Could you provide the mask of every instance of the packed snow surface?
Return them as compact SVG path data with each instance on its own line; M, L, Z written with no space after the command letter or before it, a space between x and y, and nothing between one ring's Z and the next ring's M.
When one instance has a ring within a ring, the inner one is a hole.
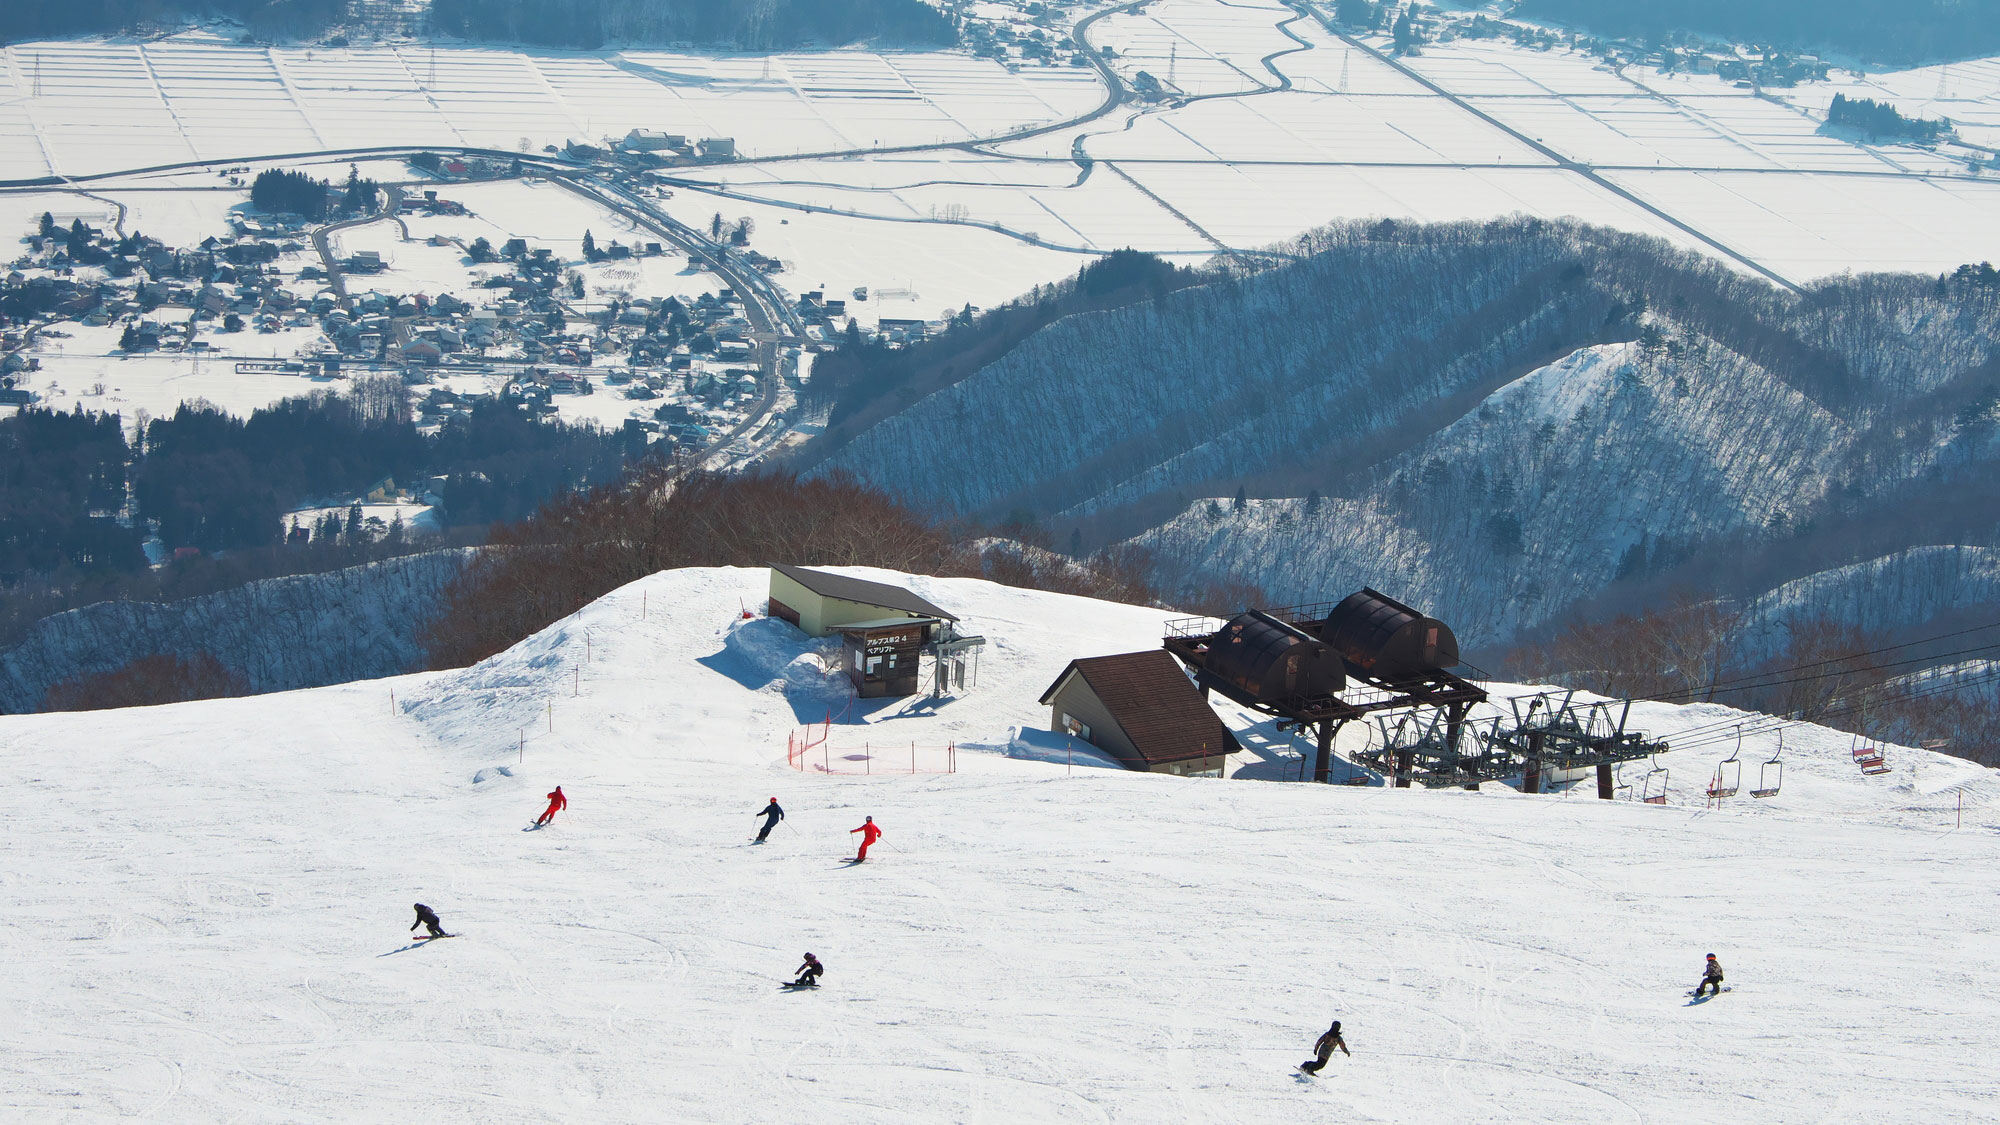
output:
M2000 1112L1990 1061L2000 1055L1995 787L1990 770L1894 748L1888 776L1861 777L1844 736L1794 727L1782 794L1705 812L1696 791L1717 748L1671 754L1676 803L1662 807L1570 797L1179 779L1005 757L1011 744L1051 759L1039 695L1072 657L1155 646L1163 613L972 582L857 573L910 584L989 638L975 685L957 699L847 702L815 666L816 643L740 613L763 601L762 570L664 572L620 590L488 662L463 671L160 709L0 719L0 949L0 1106L10 1118L150 1116L168 1120L1059 1121L1975 1121ZM890 767L900 745L960 744L956 775L831 776L787 767L785 735L833 710L832 760ZM1248 745L1241 773L1276 777L1296 744L1231 712ZM1292 1069L1336 1017L1353 1049L1316 1081ZM1636 717L1657 733L1742 718L1719 708L1646 707ZM1687 999L1706 952L1719 954L1734 991L1698 1006ZM867 862L849 868L850 830L871 813L887 832ZM790 814L767 846L750 846L757 810L774 794ZM823 989L780 990L806 949L828 965ZM458 938L418 945L406 934L419 900ZM526 830L557 783L571 802L546 830ZM1966 793L1966 827L1953 830L1954 794Z

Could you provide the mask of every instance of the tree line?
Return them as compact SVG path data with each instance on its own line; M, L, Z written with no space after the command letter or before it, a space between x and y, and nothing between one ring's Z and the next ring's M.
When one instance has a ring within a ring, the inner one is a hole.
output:
M1785 643L1769 655L1746 659L1742 631L1747 623L1745 605L1728 599L1704 598L1683 589L1662 603L1634 612L1571 622L1542 642L1517 647L1507 655L1507 674L1526 682L1560 684L1618 698L1651 699L1677 703L1713 702L1908 745L1945 736L1951 738L1950 752L1988 766L2000 765L2000 693L1944 690L1906 674L1925 660L1968 643L1963 637L1926 643L1898 643L1898 631L1867 631L1827 616L1806 616L1787 624Z
M268 213L297 215L312 221L322 221L330 216L375 214L379 209L379 184L361 177L351 164L347 181L337 190L331 182L316 179L303 172L273 169L260 172L252 184L250 202L254 208Z
M691 42L757 51L813 45L836 45L877 38L905 44L948 45L958 41L954 18L919 0L433 0L429 16L430 30L445 35L568 48L595 49L610 43L660 43Z
M918 0L433 0L428 18L430 30L443 35L548 46L593 49L608 43L694 43L754 50L842 44L877 38L904 44L949 45L958 40L956 19ZM223 17L241 22L252 36L274 39L316 38L349 26L368 27L370 10L349 0L13 0L0 7L0 42L110 34L176 25L195 18Z
M1832 48L1867 59L1892 62L1912 62L1991 55L2000 50L2000 0L1906 0L1890 4L1879 0L1523 0L1518 9L1519 16L1575 24L1604 35L1663 39L1677 30L1716 35L1741 42L1809 49Z
M418 431L400 379L356 379L347 394L319 391L238 417L202 401L184 403L169 417L139 420L130 439L119 415L27 407L0 421L0 643L44 614L112 596L187 597L247 580L333 568L417 548L410 535L384 543L350 517L299 524L285 514L309 498L350 496L388 478L401 486L430 481L439 495L441 525L474 530L451 538L469 542L488 524L524 518L551 496L614 478L627 462L648 455L643 432L533 420L507 400L480 398L429 435ZM154 571L141 548L151 525L166 549L197 548L204 557Z
M0 8L0 43L88 34L106 34L174 24L197 17L223 17L239 21L253 34L271 37L314 37L352 19L351 0L11 0Z
M1950 130L1949 123L1941 120L1906 117L1892 105L1864 98L1849 98L1841 93L1836 93L1829 108L1828 121L1830 125L1858 129L1872 139L1887 137L1933 142Z
M1106 555L1081 564L1030 545L994 538L988 529L940 521L895 502L883 493L836 474L806 480L782 471L729 476L652 463L632 466L618 480L554 498L528 518L494 529L487 549L463 574L421 636L432 668L460 667L494 655L626 583L666 569L695 566L763 566L773 561L796 560L828 565L866 565L939 576L984 577L1023 586L1141 604L1155 603L1159 595L1144 579L1150 563L1137 551Z

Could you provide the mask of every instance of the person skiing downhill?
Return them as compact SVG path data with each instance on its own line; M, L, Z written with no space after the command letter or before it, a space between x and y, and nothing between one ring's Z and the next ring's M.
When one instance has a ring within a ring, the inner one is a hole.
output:
M556 812L566 808L567 801L559 784L547 796L549 803L548 807L535 822L538 827L551 823Z
M863 826L850 831L850 834L860 833L864 835L857 856L853 862L857 863L865 861L868 848L879 839L883 832L873 821L872 816L867 816Z
M417 920L409 929L413 931L420 925L427 926L429 938L441 938L453 936L441 930L441 923L439 917L431 908L421 903L414 904Z
M1702 997L1705 989L1713 989L1708 995L1719 995L1724 977L1723 971L1715 955L1707 954L1703 978L1694 993L1697 998Z
M776 823L784 819L784 812L774 796L767 806L757 814L767 818L762 828L756 836L755 843L765 843Z
M1336 1048L1351 1058L1351 1054L1341 1035L1341 1022L1335 1019L1328 1030L1317 1040L1315 1046L1316 1057L1301 1064L1299 1068L1309 1075L1316 1076L1327 1063Z
M804 962L798 970L799 975L793 987L818 987L818 978L824 971L824 967L815 957L812 953L808 952L804 954Z

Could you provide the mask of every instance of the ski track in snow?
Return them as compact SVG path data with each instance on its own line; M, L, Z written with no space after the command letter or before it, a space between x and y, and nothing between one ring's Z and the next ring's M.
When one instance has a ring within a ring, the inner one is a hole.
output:
M1952 832L1950 794L1995 792L1991 770L1897 747L1891 776L1862 778L1842 734L1793 728L1782 795L1704 812L1689 789L1727 749L1695 745L1662 759L1683 781L1669 807L1546 796L1161 778L1003 758L1013 728L1046 726L1037 697L1071 657L1155 646L1165 613L976 583L854 572L909 584L991 639L976 689L923 715L866 700L832 745L960 742L958 775L824 776L784 766L785 731L825 707L768 625L730 645L738 605L763 600L763 570L665 572L623 589L475 669L130 712L0 718L0 1005L0 1117L147 1116L162 1120L553 1119L868 1122L1156 1121L1917 1122L1990 1120L2000 1108L1989 1060L2000 1055L1999 813L1983 798ZM1352 1051L1312 1080L1294 1070L1330 1017L1342 1019ZM1727 720L1724 708L1644 706L1634 719L1657 734ZM1685 996L1707 950L1720 953L1734 992L1694 1007ZM456 940L413 942L409 903L435 905ZM781 991L805 948L828 963L821 990ZM871 813L887 833L859 867L847 831ZM559 782L573 803L545 830L520 831ZM765 846L746 843L769 795L789 814Z

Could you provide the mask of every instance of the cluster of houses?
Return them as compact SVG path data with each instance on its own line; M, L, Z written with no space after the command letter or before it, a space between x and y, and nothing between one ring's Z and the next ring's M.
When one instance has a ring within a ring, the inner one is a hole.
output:
M773 564L769 569L768 615L789 622L811 637L840 638L842 670L859 698L899 697L926 692L942 696L965 690L976 677L976 662L985 638L965 633L958 617L906 588L788 564ZM1189 776L1222 776L1228 756L1242 747L1173 655L1158 647L1136 652L1073 659L1038 699L1050 709L1049 729L1092 746L1131 770Z
M617 155L646 164L671 163L708 163L734 161L738 156L735 139L721 137L694 139L686 135L651 129L635 128L614 145ZM597 159L605 155L605 149L572 143L568 154L577 159ZM584 156L581 150L587 150L596 156Z
M33 234L27 240L28 250L0 281L0 325L27 325L39 321L74 320L92 328L124 323L120 347L128 351L148 350L203 351L211 345L197 336L207 321L229 332L249 328L267 332L310 325L315 314L310 301L286 283L273 264L282 254L302 248L286 229L207 237L193 249L175 248L140 234L122 238L77 221L51 235Z

